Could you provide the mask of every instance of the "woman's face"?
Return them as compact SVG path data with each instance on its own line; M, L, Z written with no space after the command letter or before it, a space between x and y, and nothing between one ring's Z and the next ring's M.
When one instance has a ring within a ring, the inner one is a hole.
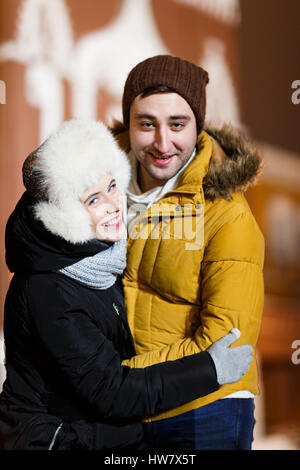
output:
M96 239L106 241L117 241L124 237L126 229L122 219L123 198L116 185L115 179L109 174L108 174L102 178L93 186L87 189L83 194L81 200L90 215L92 228L95 234Z

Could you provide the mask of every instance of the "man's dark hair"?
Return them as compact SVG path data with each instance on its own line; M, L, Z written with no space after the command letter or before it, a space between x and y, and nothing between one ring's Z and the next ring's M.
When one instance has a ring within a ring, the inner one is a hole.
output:
M151 86L147 88L141 93L141 97L144 98L151 95L155 94L164 93L177 93L173 88L163 85L154 85L156 86Z

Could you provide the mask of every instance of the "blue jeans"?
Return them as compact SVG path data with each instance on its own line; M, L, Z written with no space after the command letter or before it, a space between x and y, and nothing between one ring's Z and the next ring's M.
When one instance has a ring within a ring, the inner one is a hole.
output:
M202 450L251 450L251 446L253 439L253 431L255 423L254 414L254 403L252 398L228 398L219 400L207 405L171 418L150 423L145 423L145 434L144 449L179 449Z

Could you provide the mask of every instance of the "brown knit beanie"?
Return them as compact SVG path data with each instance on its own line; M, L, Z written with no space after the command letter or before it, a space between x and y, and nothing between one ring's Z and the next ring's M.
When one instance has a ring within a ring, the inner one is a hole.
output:
M208 73L203 69L187 61L180 58L167 55L159 55L147 59L138 64L132 69L127 78L124 88L122 107L123 107L123 120L126 127L129 128L129 116L131 104L136 97L150 87L161 85L167 86L171 88L188 102L195 115L198 133L203 129L205 117L206 103L206 86L209 80Z

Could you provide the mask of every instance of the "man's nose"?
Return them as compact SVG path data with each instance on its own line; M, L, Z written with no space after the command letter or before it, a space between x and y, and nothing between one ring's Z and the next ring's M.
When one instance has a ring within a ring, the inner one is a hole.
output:
M170 136L167 128L163 127L159 127L156 131L155 136L154 147L159 153L163 154L168 153L172 145L171 142Z

